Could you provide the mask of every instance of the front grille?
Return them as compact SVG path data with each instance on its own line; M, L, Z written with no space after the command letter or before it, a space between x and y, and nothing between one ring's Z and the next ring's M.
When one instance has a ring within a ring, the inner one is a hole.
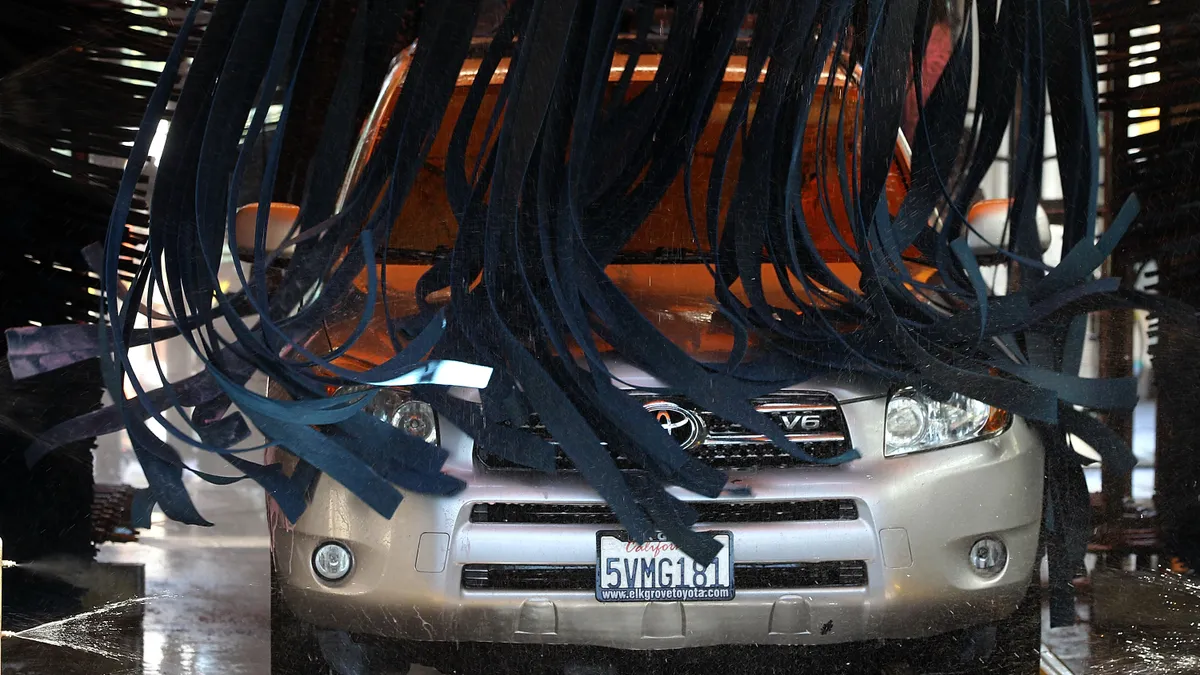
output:
M666 401L687 410L701 420L704 431L700 442L688 449L689 453L713 467L722 470L788 468L807 464L774 445L766 438L740 425L727 421L681 397L653 395L645 392L630 392L632 396L655 402ZM824 392L802 391L787 391L753 400L756 409L776 421L792 441L815 458L828 459L842 454L850 449L849 435L841 409L832 395ZM477 459L484 468L495 470L527 470L488 452L486 448L476 447ZM520 429L554 443L551 435L535 414ZM630 470L642 468L618 450L613 449L613 458L619 469ZM576 470L566 453L559 449L556 455L556 469L560 472L572 472Z
M699 523L756 523L855 520L859 517L855 501L847 499L827 499L829 500L732 502L726 501L689 502L689 506L697 512ZM476 523L563 524L597 525L618 523L609 506L602 504L502 503L477 503L471 508L470 521Z
M594 586L596 578L596 567L592 565L467 565L463 567L462 586L467 589L488 590L585 590Z
M865 561L824 561L818 562L740 563L734 564L734 586L743 590L849 587L863 587L867 585L867 570ZM596 565L488 565L475 564L463 566L462 587L472 590L551 591L591 591L596 585Z

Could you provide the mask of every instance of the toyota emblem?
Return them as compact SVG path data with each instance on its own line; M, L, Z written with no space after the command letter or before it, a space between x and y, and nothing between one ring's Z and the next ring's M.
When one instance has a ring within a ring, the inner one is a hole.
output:
M706 426L702 418L696 413L670 401L658 400L644 404L644 408L654 415L656 421L685 450L692 448L702 443L706 436Z

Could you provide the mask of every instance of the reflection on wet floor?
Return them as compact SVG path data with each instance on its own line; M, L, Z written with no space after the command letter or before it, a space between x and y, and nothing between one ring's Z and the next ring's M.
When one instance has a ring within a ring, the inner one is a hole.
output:
M255 521L252 512L237 518L218 518L219 527L202 530L170 523L156 525L140 543L102 546L98 560L111 563L136 563L144 565L145 611L124 614L122 620L97 633L93 622L84 633L88 641L120 656L106 658L96 653L15 639L6 639L3 651L3 674L121 675L264 674L269 672L269 596L267 539L260 515L256 534L247 532L245 520ZM12 629L15 617L6 613L4 627ZM38 617L28 617L27 624Z
M1044 640L1074 672L1104 675L1188 675L1200 672L1200 580L1177 575L1146 572L1122 572L1101 570L1092 576L1092 588L1080 602L1078 612L1082 622L1076 626L1045 631Z

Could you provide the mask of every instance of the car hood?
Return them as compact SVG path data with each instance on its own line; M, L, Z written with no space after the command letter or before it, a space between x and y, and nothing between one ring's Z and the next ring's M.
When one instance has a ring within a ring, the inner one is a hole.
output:
M706 363L725 363L734 345L733 326L721 313L712 292L713 282L704 265L680 264L676 265L613 265L608 268L609 275L647 320L676 346L697 360ZM396 353L387 332L387 317L394 319L413 315L419 311L414 295L399 289L412 289L416 278L424 268L399 270L393 268L419 268L419 266L389 266L388 293L380 293L366 329L343 358L343 366L364 368L384 362ZM808 389L816 388L834 393L840 400L886 395L887 384L875 378L847 372L823 376L794 386ZM339 346L354 333L365 309L366 293L358 292L326 320L324 336L329 350ZM635 387L661 387L665 384L623 358L597 338L606 364L617 379ZM791 304L772 272L762 276L768 301L785 307ZM751 333L747 356L752 359L761 341ZM435 303L447 301L445 291L429 299Z

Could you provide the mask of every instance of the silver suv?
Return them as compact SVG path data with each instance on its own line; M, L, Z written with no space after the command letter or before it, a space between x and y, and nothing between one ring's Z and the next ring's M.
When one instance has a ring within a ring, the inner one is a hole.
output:
M461 643L568 645L652 651L741 644L806 646L874 640L941 639L962 659L980 665L1010 649L1020 664L1036 669L1040 604L1033 602L1042 514L1043 449L1023 420L964 397L943 404L880 380L848 375L801 382L755 402L812 455L831 457L856 448L862 458L836 467L800 463L762 438L679 397L647 393L663 384L612 354L611 370L686 450L730 475L721 497L707 500L680 488L671 491L700 513L700 529L717 532L726 546L710 565L702 567L667 542L630 542L607 507L561 453L553 475L526 469L489 451L403 388L384 392L370 406L381 418L439 444L450 454L444 470L466 482L466 489L450 498L408 493L392 519L384 519L329 477L320 477L303 518L291 525L273 508L274 569L286 610L317 629L395 640L426 653ZM734 340L710 299L711 279L700 261L660 253L692 245L678 184L607 272L668 337L699 359L723 357ZM395 227L391 249L419 253L388 268L390 315L417 311L410 290L433 256L454 242L455 222L438 179L437 163L445 159L449 125L444 125L401 218L422 227ZM360 138L347 187L361 169L402 84L406 59L398 59ZM359 290L310 342L313 348L334 349L351 333L364 307L365 275ZM340 363L365 369L393 354L380 310L373 325ZM889 194L899 204L908 175L908 149L899 138ZM724 120L715 112L694 163L702 175ZM743 75L735 59L713 111L725 110ZM840 77L824 96L856 97L853 78ZM469 61L448 114L454 116L473 77ZM856 284L854 264L831 257L829 266ZM633 89L653 76L653 59L643 56ZM460 387L452 396L478 402L479 391ZM525 430L549 438L533 416ZM931 277L936 271L913 266L913 275ZM286 452L274 449L275 458L294 464Z

